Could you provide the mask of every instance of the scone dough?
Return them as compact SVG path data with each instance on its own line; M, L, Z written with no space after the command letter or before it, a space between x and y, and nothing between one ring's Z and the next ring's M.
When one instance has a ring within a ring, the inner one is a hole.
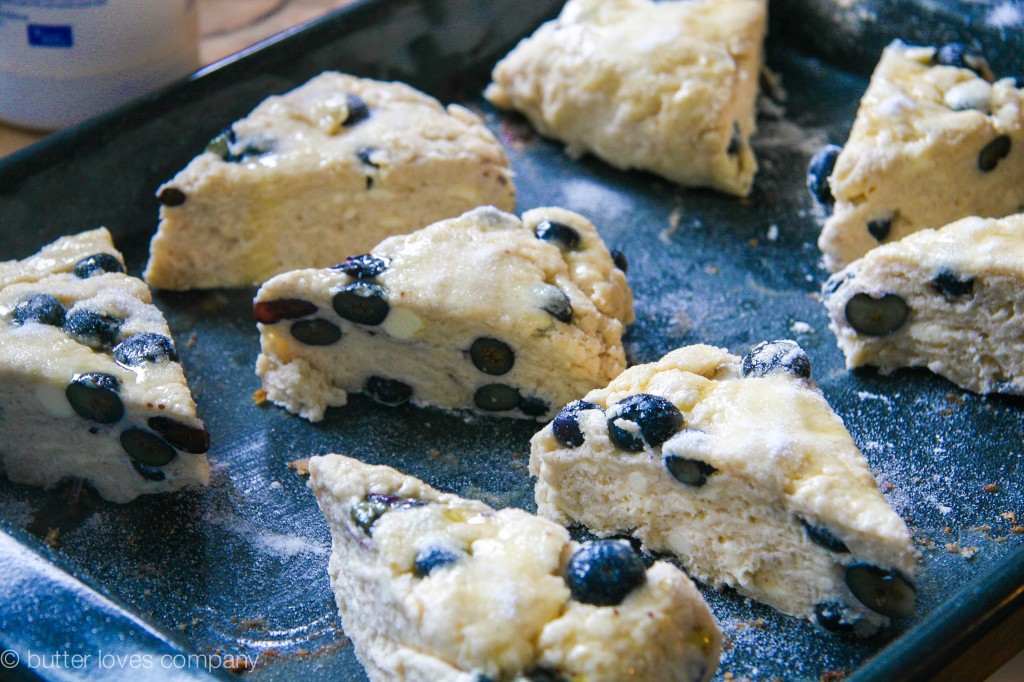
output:
M50 487L68 479L85 479L104 499L123 504L142 494L176 490L189 485L207 485L210 471L205 455L210 439L196 411L165 320L152 301L149 289L141 280L124 274L123 260L106 229L100 228L57 240L26 260L0 262L0 408L0 471L14 482Z
M723 349L700 345L676 349L657 362L631 367L606 387L589 393L580 404L571 405L532 439L530 473L537 478L535 493L539 514L564 524L581 523L601 536L630 532L649 550L676 556L692 577L717 587L728 587L788 614L810 619L829 629L869 633L912 608L915 554L907 527L881 495L865 461L841 421L809 379L810 365L805 353L792 341L776 341L759 346L743 360Z
M558 208L533 209L519 218L486 206L407 235L388 238L366 255L351 258L333 268L291 271L271 279L259 291L254 302L262 341L256 369L270 400L310 420L320 421L327 406L344 405L349 391L364 392L385 404L411 403L533 419L551 418L563 405L606 383L626 366L621 339L625 326L633 320L632 295L622 270L617 267L593 225L580 215Z
M267 98L250 115L236 122L183 170L159 189L160 226L152 242L145 278L154 288L171 289L252 286L290 269L331 265L349 254L364 252L389 235L405 233L484 204L508 210L515 208L515 193L507 160L499 144L477 115L458 105L443 106L434 99L406 85L363 79L327 71L287 94Z
M371 681L475 682L485 679L501 682L554 679L618 682L627 679L691 682L711 679L718 662L722 636L699 592L680 570L662 561L645 570L640 562L630 586L617 586L612 604L598 605L577 599L566 567L581 549L561 526L518 509L495 510L483 503L440 492L422 482L387 467L367 465L338 454L309 459L310 485L331 529L333 549L328 569L345 630ZM606 563L609 574L618 569Z
M569 0L558 18L541 26L534 35L524 40L495 67L486 97L499 107L520 110L540 133L564 142L571 156L589 152L618 168L648 170L685 186L710 187L741 196L748 194L757 165L748 141L755 128L755 111L767 11L765 0L695 0L657 3L650 0Z
M824 287L823 301L829 313L830 325L849 368L872 365L885 372L901 367L924 367L965 389L980 393L1024 394L1024 215L1019 214L999 219L966 218L936 230L921 230L897 242L879 247L831 277Z
M1017 89L1012 78L989 82L991 75L983 60L975 58L975 70L936 63L937 48L908 46L897 41L884 50L860 105L850 136L837 160L829 181L835 201L834 212L826 221L818 242L828 269L835 272L878 246L925 228L937 228L967 216L1002 217L1022 210L1024 199L1024 90Z

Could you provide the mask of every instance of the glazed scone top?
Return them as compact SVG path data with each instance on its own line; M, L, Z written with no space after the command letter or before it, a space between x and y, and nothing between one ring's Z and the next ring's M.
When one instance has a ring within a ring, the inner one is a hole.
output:
M391 165L422 163L428 161L418 140L424 138L432 142L429 153L447 158L475 158L495 164L494 172L508 174L505 153L477 116L458 104L443 106L435 99L403 83L373 81L335 72L325 72L286 94L268 97L247 116L233 123L234 142L223 141L227 153L243 157L239 163L223 163L223 156L211 149L191 162L206 167L194 169L226 174L245 173L265 167L286 171L306 172L310 160L331 164L337 159L358 158L365 164L381 168ZM215 180L201 175L196 180L211 182ZM508 182L510 197L514 197L514 187ZM182 179L176 177L171 184L178 185Z
M700 460L718 469L758 482L759 487L771 487L788 508L808 521L834 529L856 557L889 565L898 557L895 567L912 576L915 559L907 528L881 495L864 459L840 419L829 406L819 390L805 380L782 373L742 378L740 358L721 348L699 345L677 349L654 363L630 367L606 388L591 392L584 399L606 409L633 393L650 393L668 398L684 415L684 429L660 446L665 455L699 456ZM600 410L580 412L581 427L589 419L606 419Z
M764 0L698 0L656 3L649 0L569 0L560 15L526 39L494 69L494 82L484 94L498 106L520 108L541 131L565 142L571 155L591 151L616 166L645 168L686 185L706 185L744 196L749 190L757 163L746 141L755 128L753 104L758 80L766 10ZM726 154L738 126L740 148Z

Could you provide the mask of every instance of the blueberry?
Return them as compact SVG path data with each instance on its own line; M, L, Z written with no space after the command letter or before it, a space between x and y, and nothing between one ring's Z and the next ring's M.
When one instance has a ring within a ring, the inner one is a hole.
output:
M174 447L162 438L151 432L141 428L133 427L123 431L120 436L121 446L132 459L150 467L158 467L163 466L171 462L177 454Z
M370 493L361 501L353 505L350 509L350 518L366 535L372 535L372 527L381 516L390 510L399 509L404 509L423 506L424 502L391 494L382 494Z
M384 288L377 284L360 280L347 285L337 292L333 298L332 305L337 314L344 319L360 324L373 326L381 324L387 316L390 309Z
M180 189L176 187L170 186L162 189L157 196L158 201L162 204L169 207L179 206L185 203L187 199L187 195Z
M65 308L57 298L48 294L34 294L22 300L16 304L12 312L12 321L17 326L32 322L58 327L64 327L66 312Z
M370 254L365 254L361 255L348 257L345 261L331 267L334 270L339 270L353 279L362 280L369 280L375 278L381 274L389 267L390 263L388 259L376 257Z
M557 245L561 251L574 251L578 249L580 244L581 238L579 232L571 226L561 223L548 220L544 220L535 227L534 232L538 239Z
M432 547L419 551L415 557L414 568L414 574L418 577L426 577L436 570L456 563L459 559L459 555L447 549L439 547Z
M620 540L599 540L585 543L569 560L565 578L573 599L580 602L600 606L612 606L620 604L631 591L646 581L645 567L640 556L627 541Z
M370 114L370 110L368 106L360 96L353 94L346 94L348 114L342 125L346 127L351 127L369 118Z
M334 344L342 338L342 332L338 326L326 320L319 318L308 320L301 320L293 323L289 330L292 336L301 343L312 346L325 346Z
M299 319L316 313L319 309L314 303L300 299L274 299L274 300L254 302L254 315L258 323L273 324L283 319Z
M673 455L669 455L664 458L665 467L674 478L682 483L696 487L701 487L706 483L709 476L717 472L716 468L709 464L699 460Z
M739 152L743 145L742 133L737 122L734 122L733 125L731 135L725 152L729 155L735 155Z
M524 673L527 682L569 682L569 680L556 669L545 666L534 666Z
M878 242L882 242L889 237L891 231L893 216L889 216L868 221L867 226L867 230Z
M163 361L177 361L178 357L172 340L166 336L156 333L144 332L129 337L114 347L113 352L114 359L120 364L126 367L133 367L142 365L148 362L153 363Z
M828 206L834 204L834 199L829 182L829 178L833 171L837 159L842 150L838 145L828 144L813 155L808 165L806 183L809 191L816 201L823 205Z
M206 148L207 152L215 153L225 161L231 163L236 163L251 157L264 155L273 151L275 143L270 138L262 137L251 137L238 140L236 133L229 128L209 142Z
M86 279L92 276L107 273L125 273L125 268L121 261L111 254L107 253L98 253L79 260L75 265L72 272L77 277L81 279Z
M124 406L118 394L120 390L120 380L112 374L97 372L74 374L66 389L66 397L73 410L85 419L104 424L112 424L118 422L124 415Z
M549 403L540 398L532 396L521 397L519 405L519 410L529 417L540 417L546 415L550 409Z
M489 384L481 387L474 394L474 403L480 410L498 412L513 410L519 406L521 399L519 392L515 388L501 384Z
M373 154L379 151L378 148L372 147L362 147L357 150L356 155L361 164L375 169L379 169L380 165L372 160Z
M682 414L675 405L663 397L644 393L639 393L630 396L612 406L607 412L609 437L620 449L632 452L642 451L645 443L652 447L658 446L669 438L681 428L684 422ZM633 422L638 428L638 433L618 425L619 421Z
M616 267L624 273L628 273L628 262L627 258L623 252L617 249L614 249L609 253Z
M935 289L941 293L947 300L952 301L972 294L974 289L975 279L970 277L961 279L955 272L944 269L937 273L931 282Z
M828 631L836 633L851 633L854 629L854 624L848 620L848 610L845 605L837 602L823 602L815 605L814 610L814 618L819 626Z
M916 590L908 578L895 569L883 569L865 562L857 562L845 567L845 582L855 597L868 608L890 618L909 616L913 613Z
M120 321L115 318L97 313L83 308L74 308L67 314L63 328L66 333L80 343L97 350L108 350L115 345L120 329Z
M1001 134L983 147L978 156L977 163L978 169L983 172L989 172L993 170L1003 158L1007 157L1011 150L1011 138L1007 135Z
M995 80L992 72L986 60L978 51L958 42L950 42L937 49L933 57L934 65L943 65L969 69L988 81Z
M196 454L202 454L208 451L210 444L210 437L208 432L205 428L188 425L169 417L155 416L148 419L147 424L155 432L179 450Z
M845 307L845 317L849 323L857 332L871 336L883 336L894 332L904 325L909 315L909 308L904 300L896 294L886 294L879 298L875 298L865 293L859 293L850 298Z
M377 402L385 405L394 406L405 404L410 400L413 390L411 386L402 382L377 376L371 376L367 381L364 388L365 393L371 398Z
M136 472L143 478L150 481L159 482L165 480L166 477L163 471L155 467L150 466L133 459L130 459L132 465Z
M771 374L780 373L789 374L798 378L808 379L811 375L811 363L805 351L795 342L791 340L776 340L763 342L754 347L742 360L742 377L763 377Z
M497 339L489 337L479 337L472 343L470 350L470 357L474 366L482 372L492 375L503 375L510 371L515 361L515 353L509 345Z
M825 526L814 526L804 519L799 519L808 538L816 544L830 551L843 554L851 552L846 544Z
M548 285L543 288L541 309L553 316L556 319L567 324L571 322L573 311L571 303L567 294L559 288L552 285Z
M581 412L588 410L601 410L600 406L594 403L582 400L577 400L565 406L554 419L552 423L552 434L562 444L568 447L580 447L585 441L585 437L579 425L579 417Z

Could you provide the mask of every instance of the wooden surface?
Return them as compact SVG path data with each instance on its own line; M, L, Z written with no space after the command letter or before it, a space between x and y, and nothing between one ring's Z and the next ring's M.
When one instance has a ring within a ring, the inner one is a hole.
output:
M277 33L314 19L354 0L198 0L198 17L200 37L200 65L208 65ZM29 145L43 137L44 133L20 129L0 123L0 156L4 156Z

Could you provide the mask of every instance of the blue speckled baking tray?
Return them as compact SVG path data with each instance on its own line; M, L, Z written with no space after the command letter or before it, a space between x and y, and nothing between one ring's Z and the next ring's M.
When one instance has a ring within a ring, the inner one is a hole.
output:
M798 339L812 359L816 379L864 452L889 502L907 519L921 554L917 613L890 632L865 640L832 635L730 593L703 590L728 638L718 678L812 680L849 672L857 681L927 680L1018 616L1024 603L1024 537L1011 531L1023 514L1020 466L1024 437L1021 400L969 395L925 371L846 372L816 295L825 276L815 244L820 216L804 188L805 163L818 145L845 140L866 80L802 51L808 44L787 15L774 18L767 62L779 75L787 97L765 108L754 143L762 168L746 201L708 191L683 189L648 174L620 172L592 159L570 160L555 143L538 138L517 115L495 112L480 95L493 62L562 5L558 0L366 0L178 84L0 160L0 259L24 257L59 236L106 224L137 275L158 220L154 191L223 128L267 96L289 90L326 68L411 83L447 102L458 101L480 112L505 145L516 173L520 211L543 205L560 205L591 217L610 246L626 252L638 316L626 339L630 362L647 362L680 345L706 341L742 353L761 340L782 337ZM527 468L528 440L539 425L521 421L457 416L412 407L384 408L359 397L315 425L253 400L258 337L251 315L252 290L159 294L200 410L212 435L213 484L206 490L144 499L122 506L105 503L86 490L72 502L67 490L43 491L0 481L0 650L1 679L230 678L226 663L258 680L365 679L339 624L326 572L330 535L303 480L287 463L316 453L341 452L372 462L387 463L447 490L502 506L535 509ZM976 679L999 662L999 654L973 668Z

